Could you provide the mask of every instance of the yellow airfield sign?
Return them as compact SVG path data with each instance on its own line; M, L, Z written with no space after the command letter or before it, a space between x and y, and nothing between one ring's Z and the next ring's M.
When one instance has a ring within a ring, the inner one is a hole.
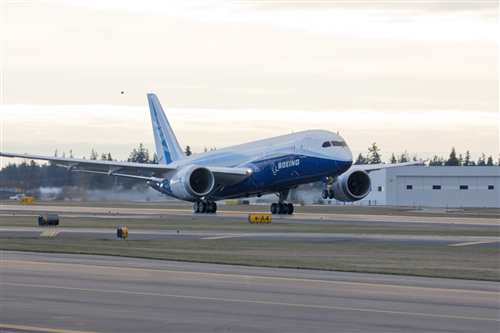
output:
M35 198L21 198L21 203L24 204L34 204L35 202Z
M22 193L22 189L20 188L18 188L18 193Z
M249 223L271 223L271 214L249 214Z

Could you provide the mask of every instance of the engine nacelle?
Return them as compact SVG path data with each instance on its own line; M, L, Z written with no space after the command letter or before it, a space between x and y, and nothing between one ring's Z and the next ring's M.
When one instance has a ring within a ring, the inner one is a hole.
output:
M170 181L170 188L173 194L183 200L194 201L208 194L213 190L215 182L213 173L207 168L200 166L188 166L178 171L172 178Z
M338 177L337 181L333 184L331 188L334 192L334 198L337 200L347 202L357 201L362 199L368 195L371 189L371 180L369 176L365 171L361 170L351 170Z

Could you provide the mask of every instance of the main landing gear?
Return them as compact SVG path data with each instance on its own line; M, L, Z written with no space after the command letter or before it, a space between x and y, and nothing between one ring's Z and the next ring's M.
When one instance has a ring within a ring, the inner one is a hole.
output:
M217 209L217 204L214 202L207 202L201 201L199 202L195 202L194 205L194 212L197 213L216 213Z
M289 190L287 190L276 194L279 198L279 199L278 203L273 203L270 208L272 214L293 214L294 210L294 207L292 203L285 203L286 200L289 192Z

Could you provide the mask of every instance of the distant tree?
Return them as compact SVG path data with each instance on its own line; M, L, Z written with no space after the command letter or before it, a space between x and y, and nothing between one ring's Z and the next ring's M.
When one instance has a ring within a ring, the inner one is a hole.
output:
M465 166L470 166L471 164L471 158L469 150L467 150L464 161L462 165Z
M496 165L499 166L500 166L500 153L499 156L498 161Z
M189 144L187 147L186 145L185 154L187 156L191 156L192 154Z
M360 153L354 164L357 165L369 164L368 163L368 162L366 158L361 154L363 153Z
M106 153L102 153L101 156L101 160L103 161L107 161L108 159L108 157Z
M485 166L486 164L486 157L484 153L484 151L481 156L478 159L477 165L480 166Z
M96 152L93 148L91 151L90 158L90 160L97 160L98 156L97 150Z
M406 149L399 157L398 160L399 164L400 163L410 162L411 161L409 153L408 153Z
M454 147L453 147L448 160L445 162L445 166L460 166L459 161L456 156L456 152Z
M138 149L136 151L135 147L129 156L128 161L128 162L143 163L149 163L149 151L146 147L145 149L142 143L140 143L140 145Z
M207 152L208 150L206 146L204 149L204 152Z
M368 154L367 158L368 162L368 164L378 164L382 163L381 158L382 155L379 154L380 149L377 146L375 141L372 145L372 147L368 148L369 153Z
M72 150L70 150L70 156L68 157L73 158L74 158L74 156Z
M439 157L436 155L435 154L431 160L430 159L429 166L442 166L444 165L444 161L443 157Z
M392 164L396 164L397 162L397 160L393 152L390 159L390 163Z
M156 152L153 154L153 158L150 160L150 164L158 164L158 160Z
M490 158L489 156L486 164L486 166L494 166L493 159L491 155L490 154Z
M464 161L462 154L460 152L458 159L460 167L461 166L463 165Z

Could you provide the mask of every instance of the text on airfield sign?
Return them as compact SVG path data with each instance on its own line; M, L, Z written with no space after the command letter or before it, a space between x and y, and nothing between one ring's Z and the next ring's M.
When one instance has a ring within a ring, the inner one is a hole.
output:
M271 214L249 214L249 223L271 223Z

